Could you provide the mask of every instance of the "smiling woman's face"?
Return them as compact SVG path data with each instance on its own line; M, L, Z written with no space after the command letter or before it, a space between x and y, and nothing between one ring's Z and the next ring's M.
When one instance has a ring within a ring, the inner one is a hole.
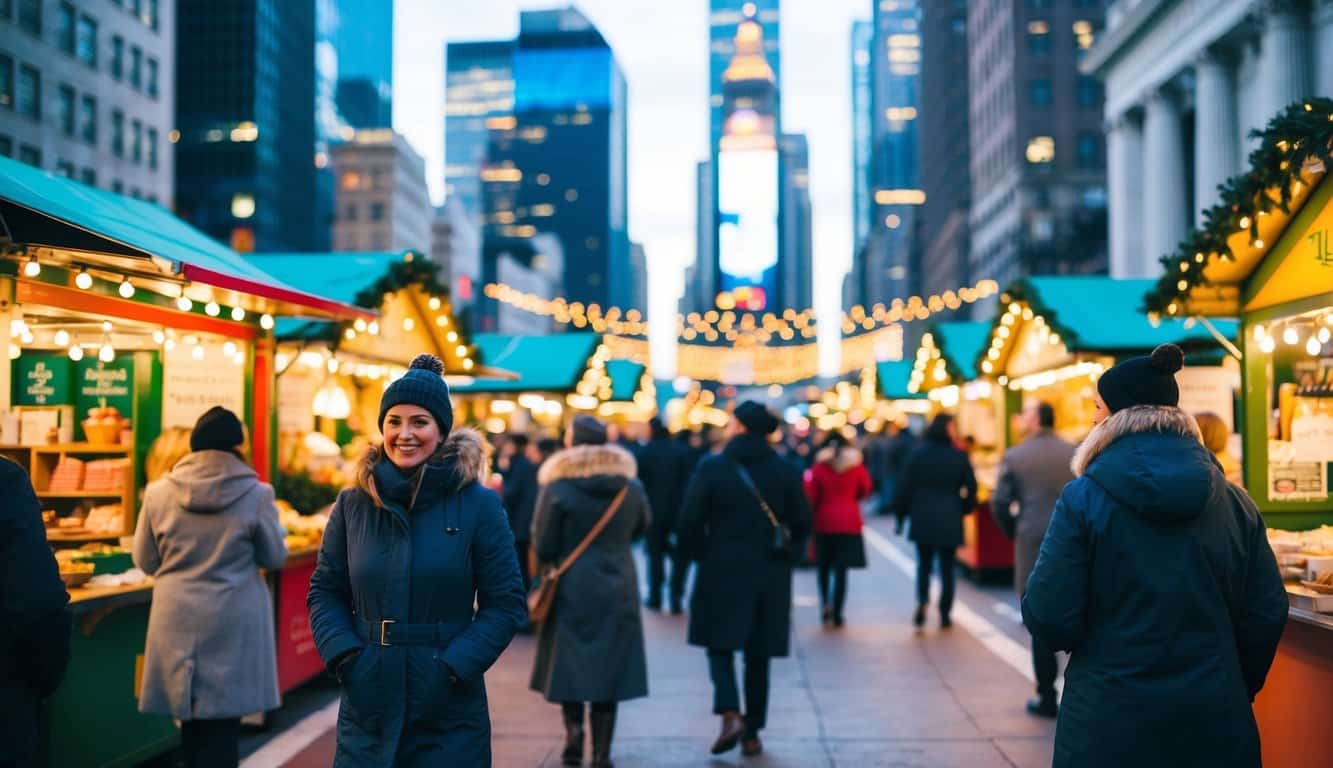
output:
M415 469L434 455L443 439L438 424L429 411L418 406L404 404L393 406L386 414L383 427L386 455L395 466L403 470Z

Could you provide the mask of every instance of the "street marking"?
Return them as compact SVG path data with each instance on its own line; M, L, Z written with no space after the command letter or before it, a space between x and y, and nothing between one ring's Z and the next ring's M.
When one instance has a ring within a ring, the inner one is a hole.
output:
M284 765L294 758L316 741L336 727L340 701L335 700L270 740L240 763L239 768L268 768Z
M1022 619L1021 612L1013 607L1009 604L1004 602L998 602L994 604L994 612L1018 624L1022 625Z
M818 598L814 596L804 595L796 595L793 599L793 603L795 607L807 608L812 607L818 607L819 603Z

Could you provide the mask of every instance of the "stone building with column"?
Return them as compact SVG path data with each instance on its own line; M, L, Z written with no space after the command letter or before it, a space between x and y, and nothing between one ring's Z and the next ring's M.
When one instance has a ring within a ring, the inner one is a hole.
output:
M1218 186L1241 170L1254 142L1248 136L1293 101L1317 95L1333 95L1333 0L1119 0L1108 5L1105 28L1081 65L1083 73L1097 75L1105 84L1111 275L1118 277L1146 277L1160 274L1159 258L1172 251L1208 207L1218 200Z

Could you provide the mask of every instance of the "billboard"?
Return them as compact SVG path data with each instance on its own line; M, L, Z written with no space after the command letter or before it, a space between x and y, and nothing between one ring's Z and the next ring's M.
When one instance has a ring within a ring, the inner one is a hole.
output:
M738 310L761 311L769 305L769 296L776 296L779 253L778 223L779 203L779 158L776 149L757 150L724 150L718 154L718 202L719 292L729 296Z

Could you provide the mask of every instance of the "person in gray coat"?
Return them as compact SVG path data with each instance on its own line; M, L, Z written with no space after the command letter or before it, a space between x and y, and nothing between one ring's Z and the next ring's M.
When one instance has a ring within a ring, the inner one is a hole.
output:
M623 489L627 495L609 523L560 580L552 612L542 626L530 687L551 702L561 704L566 734L563 765L583 764L585 702L591 705L592 765L596 768L611 768L610 753L618 702L648 695L646 655L639 600L639 583L631 544L648 530L651 515L647 496L636 475L636 460L626 449L607 443L606 427L592 416L579 416L566 436L568 448L553 455L539 470L540 490L534 518L533 542L541 564L557 567L577 548Z
M998 475L997 487L992 500L992 512L998 525L1015 543L1015 587L1021 600L1061 490L1075 478L1070 467L1076 448L1054 434L1055 414L1052 406L1044 402L1033 402L1022 413L1026 440L1005 453ZM1027 711L1036 716L1054 718L1058 713L1055 685L1058 669L1055 652L1034 635L1032 645L1037 697L1027 702Z
M133 543L133 562L155 580L146 642L140 711L169 716L181 721L182 750L187 766L237 766L241 716L279 707L273 606L258 569L282 567L287 557L284 528L279 521L272 487L262 482L238 452L246 437L236 414L216 406L199 419L190 437L191 452L178 462L166 476L150 484L145 491Z

